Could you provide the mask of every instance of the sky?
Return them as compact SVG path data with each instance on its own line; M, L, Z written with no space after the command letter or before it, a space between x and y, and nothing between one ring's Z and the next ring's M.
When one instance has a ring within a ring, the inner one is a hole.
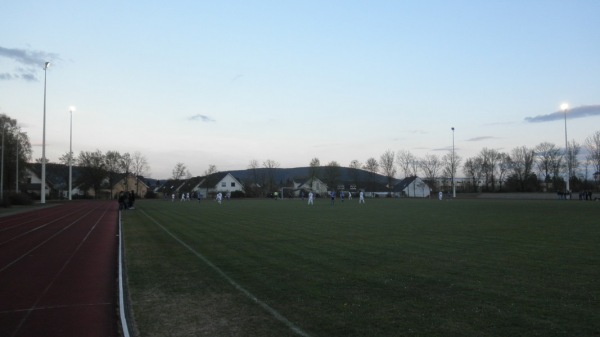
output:
M202 175L211 164L221 171L246 169L251 161L275 160L282 168L308 166L312 158L318 158L322 165L334 161L345 167L353 160L378 159L384 152L406 150L419 157L431 154L442 156L453 149L464 159L476 156L483 148L508 152L519 146L534 147L543 141L565 147L565 122L561 104L566 102L568 139L580 143L600 129L600 0L416 1L151 1L40 1L20 0L0 3L0 112L16 120L32 143L33 159L42 157L44 78L46 74L46 157L53 163L69 151L70 107L76 107L72 114L73 151L115 151L132 154L139 151L149 162L147 176L158 179L171 178L174 166L181 161L193 176ZM45 74L43 68L45 61L52 62Z

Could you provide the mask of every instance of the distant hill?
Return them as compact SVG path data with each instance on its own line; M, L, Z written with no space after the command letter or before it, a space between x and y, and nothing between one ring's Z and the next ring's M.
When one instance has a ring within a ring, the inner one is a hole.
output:
M295 168L277 168L271 169L263 168L239 170L227 171L237 178L245 182L254 180L255 173L258 177L265 176L272 170L275 183L284 184L285 182L294 180L298 181L310 178L310 167L297 167ZM349 183L370 181L371 178L375 184L387 184L387 177L379 174L372 174L369 172L364 170L345 167L339 167L339 175L338 179L340 183ZM325 182L326 179L326 166L322 166L318 168L317 177ZM399 179L394 179L394 184L400 181Z

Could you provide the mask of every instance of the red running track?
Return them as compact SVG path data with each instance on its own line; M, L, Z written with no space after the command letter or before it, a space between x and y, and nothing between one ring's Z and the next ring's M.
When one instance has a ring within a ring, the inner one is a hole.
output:
M0 217L0 336L7 337L98 336L111 337L120 335L117 315L118 293L117 283L118 271L118 204L113 201L75 201L64 204L19 214Z

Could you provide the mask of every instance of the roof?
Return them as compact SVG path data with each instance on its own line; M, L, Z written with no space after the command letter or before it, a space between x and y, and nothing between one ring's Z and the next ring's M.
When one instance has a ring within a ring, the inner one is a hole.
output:
M395 185L394 186L393 191L396 192L400 192L404 190L411 184L418 179L420 180L421 179L417 177L419 176L410 176L412 177L407 177L405 178Z
M179 190L187 192L190 192L204 181L205 177L199 176L195 177L193 177L186 180L184 182L179 188Z
M184 182L183 180L175 179L170 179L166 181L165 180L164 184L157 189L156 192L163 193L171 193L177 191L178 189Z

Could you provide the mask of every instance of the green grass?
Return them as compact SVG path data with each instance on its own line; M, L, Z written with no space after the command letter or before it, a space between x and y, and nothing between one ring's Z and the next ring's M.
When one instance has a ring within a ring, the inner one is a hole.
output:
M212 201L193 202L139 201L134 211L123 212L123 220L129 283L135 319L142 336L296 336L290 325L311 336L591 336L600 334L600 203L571 201L455 200L368 200L365 206L354 200L332 206L322 198L312 208L299 200L234 200L218 205ZM288 320L283 322L229 282L217 269L233 282Z

